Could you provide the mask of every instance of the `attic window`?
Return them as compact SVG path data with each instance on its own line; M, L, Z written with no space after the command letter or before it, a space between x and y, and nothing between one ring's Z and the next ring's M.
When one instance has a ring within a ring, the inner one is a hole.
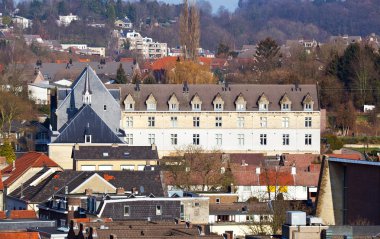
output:
M103 157L108 157L109 155L109 153L107 152L103 152Z
M91 143L91 135L85 135L85 143Z

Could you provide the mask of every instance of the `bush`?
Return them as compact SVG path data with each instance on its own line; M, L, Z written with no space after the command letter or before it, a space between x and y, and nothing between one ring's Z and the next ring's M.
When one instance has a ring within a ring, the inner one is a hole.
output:
M333 150L337 150L343 148L343 144L344 145L341 139L340 140L337 136L333 135L329 135L325 137L327 141L327 142L330 146L330 149Z

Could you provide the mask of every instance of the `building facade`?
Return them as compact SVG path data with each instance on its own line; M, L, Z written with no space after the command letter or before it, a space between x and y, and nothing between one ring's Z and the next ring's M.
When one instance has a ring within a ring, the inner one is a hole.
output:
M224 152L240 152L252 153L257 152L272 155L287 153L294 153L299 154L320 152L320 124L321 118L316 85L310 85L295 86L291 85L199 85L179 85L138 85L110 86L120 88L122 113L121 122L121 127L126 133L125 142L130 145L142 146L156 144L161 156L170 155L180 149L189 145L196 145L208 150L218 149Z

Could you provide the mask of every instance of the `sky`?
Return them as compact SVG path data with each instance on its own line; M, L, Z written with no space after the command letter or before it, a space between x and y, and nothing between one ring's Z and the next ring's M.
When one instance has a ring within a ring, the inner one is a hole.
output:
M211 4L213 8L213 12L216 12L219 8L220 6L224 6L231 11L234 11L238 4L238 0L208 0ZM169 3L180 3L183 1L181 0L158 0L161 1Z

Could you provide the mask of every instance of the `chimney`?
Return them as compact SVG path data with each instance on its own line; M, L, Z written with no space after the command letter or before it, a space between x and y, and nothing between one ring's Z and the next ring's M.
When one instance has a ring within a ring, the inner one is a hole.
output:
M87 196L91 196L93 194L93 190L91 189L87 189L86 188L85 193Z
M154 142L151 146L152 151L158 150L157 149L156 144Z
M75 150L79 150L80 147L78 143L77 142L74 146Z
M119 195L124 195L125 193L125 189L121 187L120 187L116 189L116 194Z
M83 231L84 226L82 225L84 224L80 223L79 230L78 234L76 238L84 238Z
M74 222L72 219L70 222L69 229L70 227L67 237L67 239L75 239L76 237L74 230Z
M204 236L205 235L206 225L200 225L198 226L199 234L200 236Z
M192 228L192 225L188 220L185 224L186 228Z
M134 194L138 194L138 191L136 187L133 187L131 191L133 195Z

